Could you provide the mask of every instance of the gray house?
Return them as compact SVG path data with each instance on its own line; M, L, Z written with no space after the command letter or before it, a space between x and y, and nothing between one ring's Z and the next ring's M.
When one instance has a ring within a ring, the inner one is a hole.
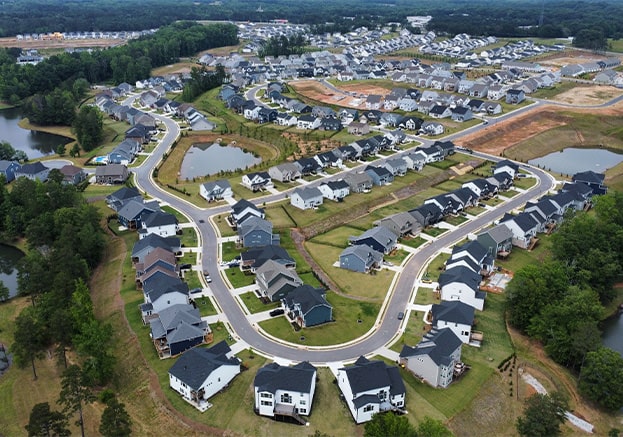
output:
M384 167L371 166L367 166L364 171L365 173L369 175L372 180L374 184L378 186L387 184L392 182L394 178L393 174L388 170Z
M222 199L226 197L232 197L233 193L229 181L225 180L219 180L215 181L207 182L200 186L200 196L207 200L209 202Z
M332 314L332 307L326 299L325 292L321 289L316 289L309 285L301 285L289 293L282 301L287 317L302 328L315 326L333 321Z
M357 237L349 237L350 243L354 245L365 245L375 250L384 254L388 254L393 251L396 246L397 238L395 234L383 226L378 226L364 232L363 234Z
M125 165L119 164L108 164L108 165L96 167L95 176L96 174L96 184L119 184L123 183L128 179L129 175L128 169Z
M383 226L388 229L399 238L403 237L406 235L418 235L420 232L422 227L418 221L413 216L413 215L407 212L401 212L374 222L375 226Z
M401 364L417 376L421 377L425 381L432 386L444 388L448 387L453 378L455 365L460 362L462 343L450 329L445 328L440 330L433 330L426 334L418 344L414 347L404 345L399 357Z
M383 260L383 254L365 245L352 245L343 250L339 257L340 268L358 272L366 273L372 269L379 268Z
M489 255L496 257L498 256L505 257L512 251L512 242L513 234L509 228L504 224L500 224L483 231L477 235L477 241L488 250Z
M269 168L268 173L272 179L277 180L281 182L288 182L293 181L301 177L301 172L297 165L293 163L289 162L274 166Z
M373 184L372 178L365 172L359 173L349 173L345 175L344 180L350 187L350 191L356 193L360 193L368 191L372 188Z
M14 173L16 178L23 177L33 180L38 180L44 183L48 178L50 168L46 167L40 162L36 162L34 163L29 163L25 164L18 169L16 169Z
M261 296L273 302L277 302L286 297L289 292L304 284L297 274L295 270L288 268L283 264L273 260L268 260L256 270L256 283Z
M237 229L240 241L243 247L257 247L275 244L279 244L279 234L272 234L273 227L272 223L260 217L254 216L244 221Z

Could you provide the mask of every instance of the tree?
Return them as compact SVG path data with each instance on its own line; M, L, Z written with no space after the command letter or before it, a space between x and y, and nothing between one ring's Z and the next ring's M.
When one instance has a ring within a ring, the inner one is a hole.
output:
M579 389L581 394L592 400L602 406L610 410L616 411L623 407L623 358L616 352L606 347L602 347L594 351L586 353L586 359L580 373Z
M66 145L64 144L59 144L55 149L55 153L62 157L65 155L66 151Z
M130 417L125 408L125 405L113 397L112 399L108 400L106 407L102 414L99 432L105 437L125 437L130 435L132 422Z
M523 415L516 421L516 428L520 435L530 437L547 437L560 434L560 426L565 420L565 412L567 409L567 402L557 391L550 395L544 394L535 394L526 400L526 408Z
M452 437L453 435L443 424L442 422L433 419L429 417L425 417L425 418L419 425L417 429L417 435L423 437Z
M59 412L51 411L49 404L47 402L35 404L31 412L29 422L25 427L29 437L35 437L70 436L71 434L67 426L67 419L65 415Z
M8 300L10 295L10 292L7 286L1 281L0 282L0 302L2 302Z
M90 387L85 383L85 379L82 370L79 366L74 364L68 367L63 373L61 384L61 389L57 403L63 405L65 414L70 414L79 413L79 418L76 424L80 426L82 437L84 437L83 405L94 401L95 399Z
M15 321L14 343L11 349L15 358L17 365L22 368L31 363L34 379L38 379L35 366L35 359L42 359L44 347L47 343L46 329L38 318L34 307L27 307L17 317Z
M100 144L103 139L103 117L99 110L95 107L87 105L83 105L80 109L73 124L73 129L76 135L78 142L84 151L90 151L94 149Z
M75 142L70 151L70 156L73 157L80 157L80 145L76 142Z
M417 435L415 428L411 425L405 416L401 416L391 413L378 413L373 415L372 419L365 424L364 431L364 437L382 437L391 436L412 437L416 437Z

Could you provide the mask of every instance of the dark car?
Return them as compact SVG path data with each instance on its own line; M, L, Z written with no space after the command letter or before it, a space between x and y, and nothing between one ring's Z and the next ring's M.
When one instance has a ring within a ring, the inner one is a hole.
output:
M402 320L404 317L404 312L399 312L397 318L399 319L397 320Z
M284 309L279 308L271 311L270 311L269 315L272 317L277 317L275 316L283 315L285 311L284 310Z

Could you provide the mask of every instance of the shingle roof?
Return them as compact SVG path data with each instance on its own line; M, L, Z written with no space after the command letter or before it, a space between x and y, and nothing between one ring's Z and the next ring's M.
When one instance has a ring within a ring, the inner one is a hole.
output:
M486 230L477 235L487 234L497 243L499 243L507 240L512 239L513 234L507 226L502 223L492 228Z
M471 326L474 322L474 318L475 308L458 300L452 301L443 301L439 304L432 304L431 311L433 318L433 323L439 320L455 323L459 323Z
M390 369L396 366L390 366L382 361L371 361L362 356L353 364L355 365L339 369L345 372L351 388L353 395L384 387L390 387L390 391L393 395L405 392L404 384L400 376L390 375Z
M183 354L169 370L169 374L174 376L194 390L198 390L210 375L213 371L224 365L239 366L240 364L239 360L235 357L227 358L227 355L232 351L224 340L210 348L194 348L187 351Z
M292 367L282 366L276 363L269 364L259 369L254 380L254 386L261 392L269 392L274 394L277 390L281 390L304 393L309 393L316 374L316 368L307 362L302 362Z
M427 355L438 365L450 365L452 361L451 354L463 344L450 328L444 328L439 330L434 329L427 333L415 347L404 346L400 354L401 359L419 355Z
M317 289L307 284L298 287L291 291L285 298L286 305L290 308L298 304L303 315L307 314L312 309L317 306L323 305L331 307L331 306L327 301L325 297L325 291Z
M479 290L479 286L482 279L479 274L464 266L457 266L451 268L440 274L438 283L442 286L455 282L466 284L475 291Z

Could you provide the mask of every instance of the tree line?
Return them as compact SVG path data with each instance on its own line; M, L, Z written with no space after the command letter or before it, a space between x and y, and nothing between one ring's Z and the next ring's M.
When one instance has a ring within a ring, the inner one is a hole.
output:
M623 358L617 353L602 346L600 323L605 317L605 306L616 297L614 286L621 278L623 270L623 193L613 192L595 199L594 213L581 213L566 219L556 233L552 235L551 258L539 264L531 264L517 271L506 289L509 323L529 336L542 342L545 350L553 360L576 372L580 378L579 388L581 393L605 408L615 410L623 407Z

